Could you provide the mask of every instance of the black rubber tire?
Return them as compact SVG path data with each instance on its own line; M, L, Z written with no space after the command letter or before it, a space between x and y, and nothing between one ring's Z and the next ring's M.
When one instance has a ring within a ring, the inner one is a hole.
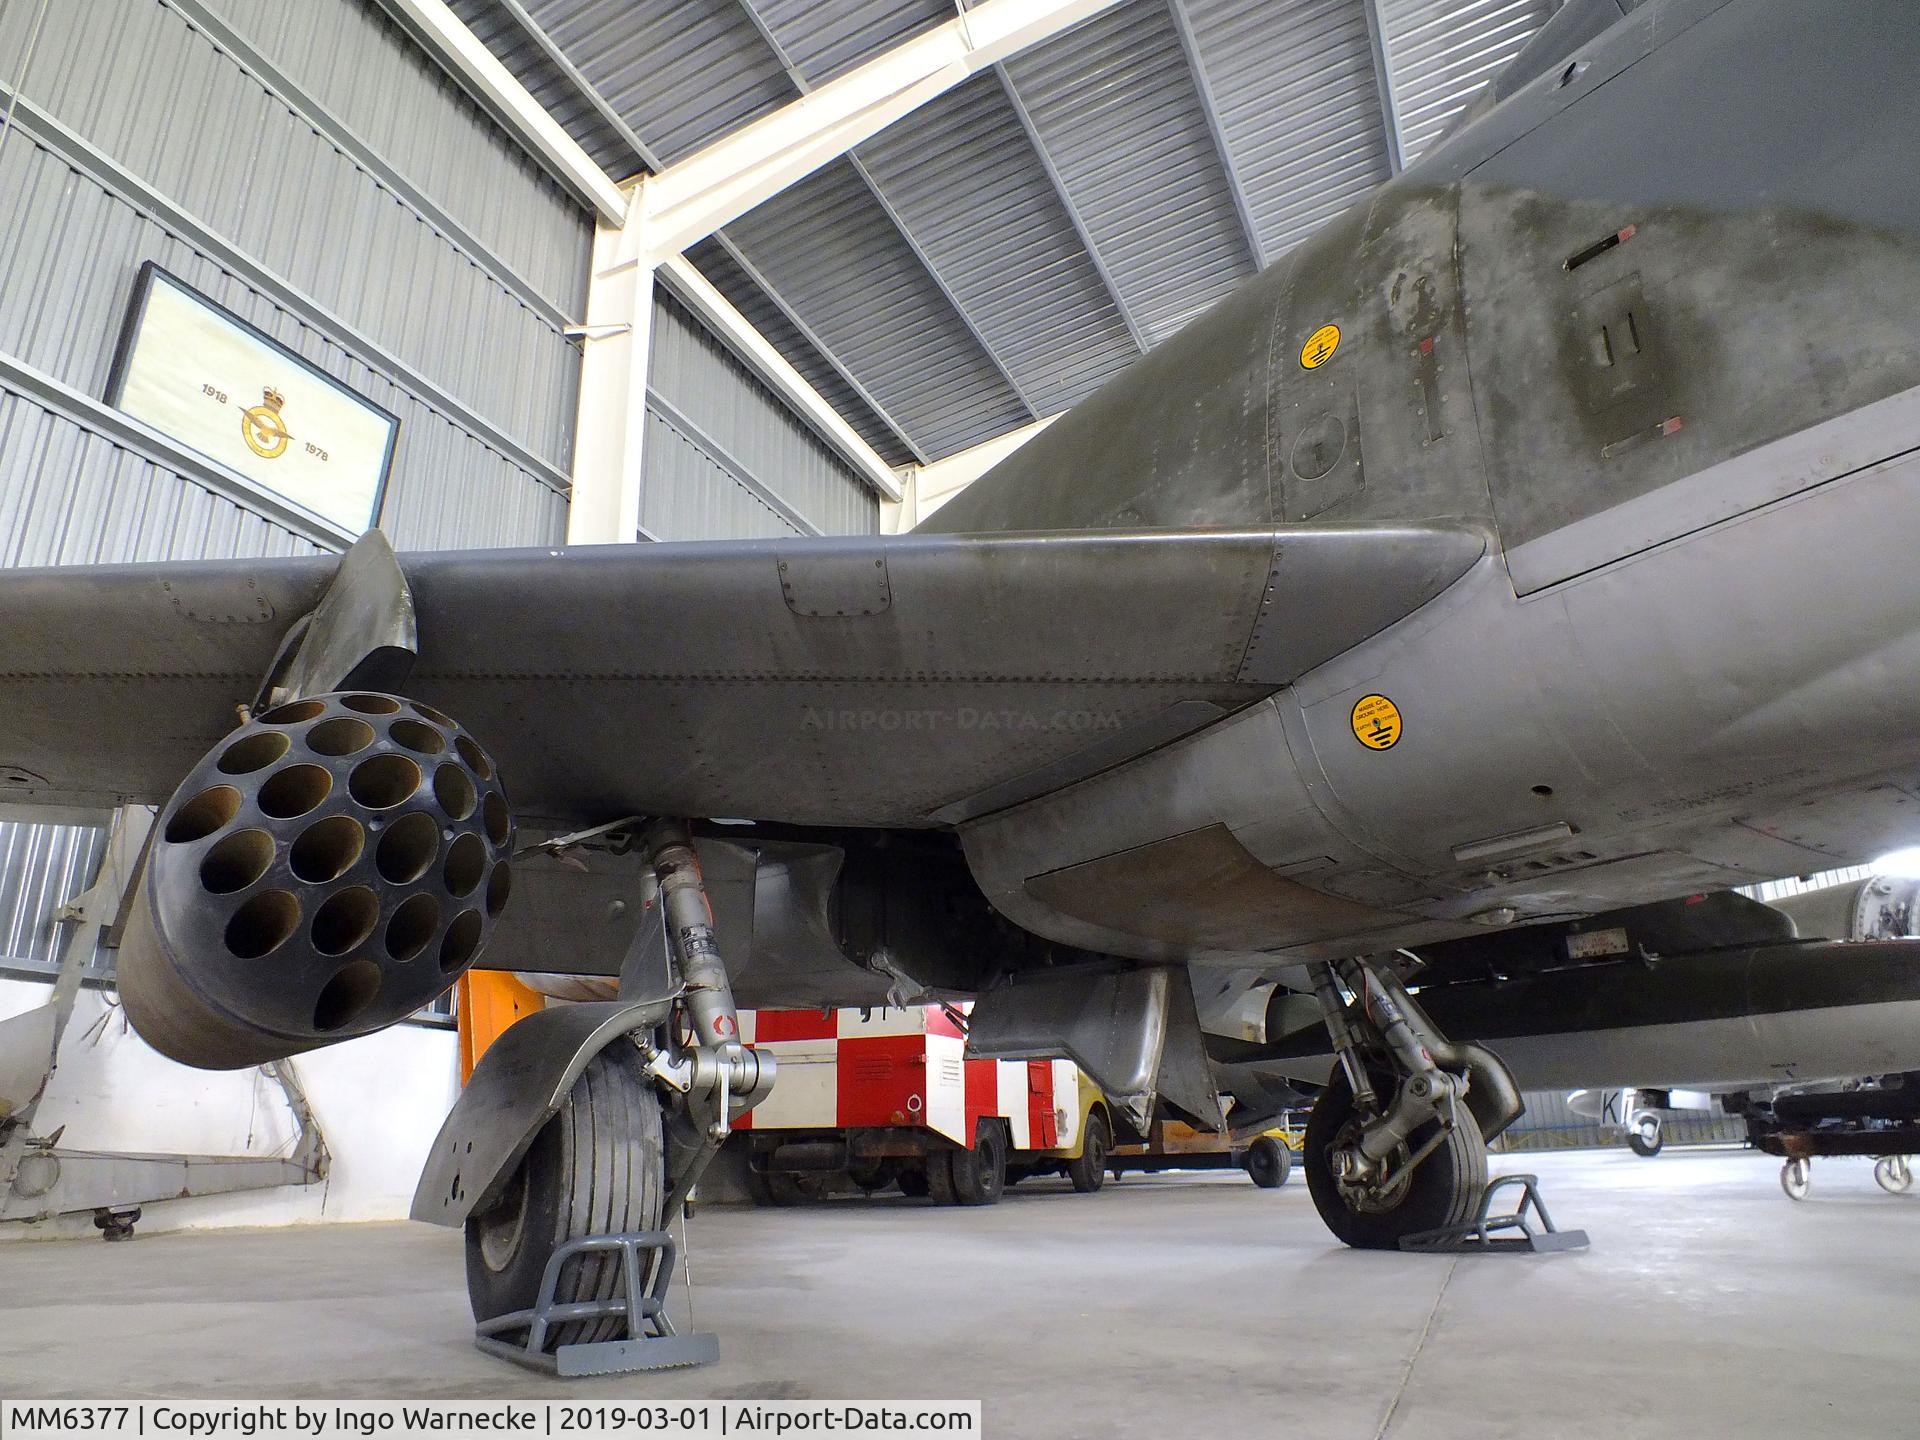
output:
M962 1152L945 1150L928 1155L926 1163L926 1174L929 1196L934 1204L945 1206L959 1204L953 1174L953 1161Z
M1107 1161L1111 1150L1111 1126L1103 1111L1095 1109L1089 1112L1086 1121L1086 1130L1080 1155L1068 1161L1065 1172L1077 1193L1094 1193L1101 1189L1105 1181Z
M1627 1136L1628 1146L1634 1154L1643 1158L1652 1158L1660 1153L1664 1144L1664 1125L1656 1131L1654 1139L1650 1142L1636 1129L1629 1129Z
M998 1203L1005 1190L1009 1148L1007 1133L998 1120L983 1117L977 1124L973 1148L967 1151L953 1151L949 1158L953 1199L961 1205L982 1206Z
M795 1208L812 1204L825 1197L829 1187L829 1177L821 1173L804 1173L784 1171L767 1172L766 1179L770 1203L777 1208Z
M897 1183L903 1195L909 1198L926 1198L929 1193L929 1173L927 1168L919 1166L902 1167L897 1176ZM926 1163L930 1167L934 1159L939 1159L944 1157L932 1157Z
M1275 1189L1283 1187L1289 1177L1292 1166L1292 1155L1288 1147L1272 1136L1261 1135L1253 1141L1246 1154L1245 1167L1250 1179L1258 1188Z
M496 1206L466 1222L466 1269L470 1302L476 1322L534 1306L548 1258L563 1241L584 1235L658 1229L666 1193L662 1115L659 1095L641 1071L620 1052L604 1052L589 1063L558 1113L541 1129ZM562 1271L555 1295L561 1303L614 1297L621 1277L617 1255L580 1256ZM617 1319L566 1323L549 1330L549 1346L615 1338L624 1325Z
M1333 1176L1329 1158L1336 1138L1353 1113L1353 1099L1345 1074L1338 1070L1317 1099L1309 1116L1302 1158L1308 1187L1320 1216L1337 1238L1356 1249L1396 1249L1402 1236L1464 1223L1476 1213L1487 1183L1487 1151L1473 1118L1464 1105L1458 1106L1459 1125L1410 1176L1397 1203L1385 1210L1359 1211L1348 1207ZM1406 1142L1406 1153L1416 1150L1432 1136L1439 1123L1432 1120L1414 1130ZM1374 1083L1384 1088L1392 1079L1383 1073Z

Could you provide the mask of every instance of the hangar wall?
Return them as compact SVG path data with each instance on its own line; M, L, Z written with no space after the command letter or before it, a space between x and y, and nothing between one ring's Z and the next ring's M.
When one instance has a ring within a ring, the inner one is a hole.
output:
M581 345L563 333L584 314L594 216L407 38L375 0L29 0L0 9L0 176L0 565L36 565L275 555L337 549L349 538L104 403L110 368L141 264L153 260L401 421L379 524L402 550L549 544L564 540ZM682 305L657 299L643 522L654 539L872 532L878 499L839 456ZM402 1215L419 1160L456 1087L453 1033L408 1025L298 1062L338 1162L329 1187L182 1202L160 1224L247 1223ZM286 1136L277 1096L253 1073L207 1076L165 1063L130 1034L97 988L84 992L38 1129L70 1123L69 1144L214 1153L270 1150ZM0 1015L42 1004L60 938L53 912L90 881L105 845L103 827L0 822Z

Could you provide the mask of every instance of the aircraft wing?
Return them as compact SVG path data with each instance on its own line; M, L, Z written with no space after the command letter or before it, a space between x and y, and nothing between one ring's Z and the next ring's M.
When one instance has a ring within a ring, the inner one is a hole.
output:
M1056 788L1176 738L1263 696L1404 616L1445 589L1485 551L1484 537L1471 529L1304 527L1273 531L925 535L416 554L400 558L418 617L418 658L404 692L453 714L492 750L520 813L567 824L644 812L829 824L921 826L954 822ZM84 804L163 799L251 699L292 624L316 606L340 562L327 556L0 572L0 800Z

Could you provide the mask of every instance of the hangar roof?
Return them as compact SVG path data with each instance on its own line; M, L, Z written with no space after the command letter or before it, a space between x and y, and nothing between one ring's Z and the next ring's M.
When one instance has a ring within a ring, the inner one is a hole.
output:
M1068 407L1419 153L1556 9L1555 0L1127 0L952 89L694 246L688 256L879 453L895 464L938 459ZM601 166L618 177L667 165L956 14L951 0L449 0L453 9Z

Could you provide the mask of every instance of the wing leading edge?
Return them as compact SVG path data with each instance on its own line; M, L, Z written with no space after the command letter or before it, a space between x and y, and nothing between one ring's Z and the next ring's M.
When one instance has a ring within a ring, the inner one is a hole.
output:
M1455 581L1486 549L1480 533L1453 528L1364 529L1308 526L1279 531L938 535L417 554L401 558L418 616L419 657L404 691L455 715L494 750L521 813L566 822L654 812L830 824L921 826L956 821L1060 786L1178 737L1267 694L1416 609ZM332 556L12 571L0 577L0 772L17 776L0 798L59 804L161 799L234 721L293 623L316 606L335 572Z

